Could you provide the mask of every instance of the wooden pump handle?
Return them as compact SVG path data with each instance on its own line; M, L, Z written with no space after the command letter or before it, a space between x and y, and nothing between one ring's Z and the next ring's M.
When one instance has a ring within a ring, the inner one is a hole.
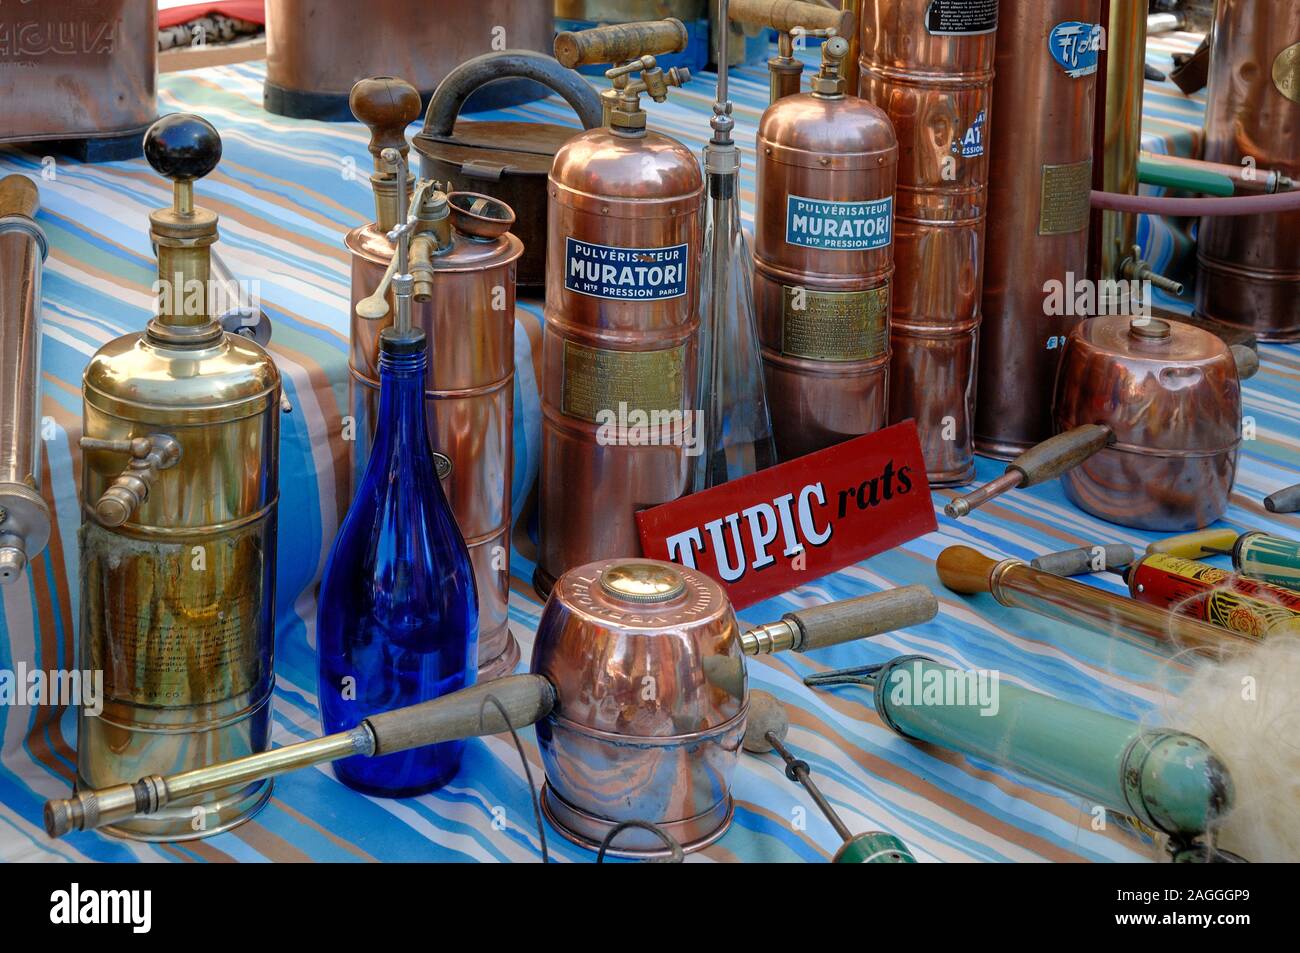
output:
M1019 486L1028 487L1055 479L1105 448L1114 440L1114 433L1109 427L1095 424L1086 424L1057 435L1027 450L1008 465L1008 470L1017 470L1024 476Z
M349 104L354 117L369 128L371 135L369 151L377 160L385 148L396 148L404 157L410 152L405 132L409 124L420 118L422 107L420 93L410 84L396 77L380 76L360 80L353 87L349 96Z
M11 174L0 181L0 217L16 215L34 219L39 209L39 190L32 180L22 174Z
M942 551L936 563L937 573L943 585L951 591L966 595L992 592L992 573L998 562L972 548L964 546L951 546Z
M646 55L656 56L685 50L689 43L689 31L680 19L668 18L662 20L609 25L581 31L568 31L559 33L554 40L554 56L562 65L571 69L582 65L603 64L621 64Z
M835 30L837 35L849 38L853 36L855 24L853 12L846 10L839 10L802 0L730 0L728 19L753 26L765 26L786 34L800 27L806 30Z
M783 620L798 628L802 637L796 651L802 652L870 637L932 620L938 613L938 600L927 587L918 584L884 591L852 599L797 610L783 616Z
M478 684L435 700L371 716L366 721L375 739L375 756L383 755L432 744L498 733L508 729L497 706L486 700L491 696L500 701L509 719L509 725L517 729L540 720L551 711L555 703L555 694L551 683L542 676L528 674L511 676Z

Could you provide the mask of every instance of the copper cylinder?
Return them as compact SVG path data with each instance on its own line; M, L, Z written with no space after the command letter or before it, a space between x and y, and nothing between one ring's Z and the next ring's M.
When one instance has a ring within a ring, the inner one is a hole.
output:
M1258 169L1276 170L1294 179L1300 177L1300 4L1238 0L1219 0L1213 32L1204 153L1205 160L1239 166L1249 158ZM1300 308L1295 307L1300 291L1300 211L1277 214L1235 217L1207 217L1200 222L1196 314L1248 328L1265 341L1300 341Z
M641 553L634 512L675 499L687 491L689 470L682 428L685 413L694 409L698 327L697 302L702 243L700 214L703 192L702 172L693 153L680 142L654 131L622 132L604 127L577 134L557 154L549 179L547 274L542 378L543 438L540 483L540 541L535 585L544 593L565 570L600 559ZM620 409L677 415L657 445L631 445L626 427L617 420Z
M557 700L555 710L535 726L546 779L542 805L549 819L568 839L594 850L616 823L631 820L655 822L689 851L705 847L724 833L732 817L731 779L737 764L749 702L740 632L731 606L718 583L686 567L653 560L604 560L569 571L556 583L538 626L530 669L552 682ZM663 851L663 842L646 831L626 830L615 840L616 853Z
M548 52L553 34L553 14L550 4L540 0L518 3L513 0L482 0L468 4L422 0L385 0L367 5L363 16L355 4L328 0L266 0L267 67L265 105L270 112L306 118L350 119L347 109L348 92L359 79L382 74L405 77L427 98L454 67L475 56L495 50L520 49ZM513 82L505 93L498 89L493 103L504 106L530 97L525 88Z
M157 3L134 0L43 0L39 3L9 3L0 5L0 142L19 141L118 138L135 138L134 155L139 155L137 138L156 117Z
M893 273L892 218L899 147L887 118L878 108L858 97L815 92L784 97L766 109L758 129L754 292L773 429L779 458L786 461L882 428L887 418L890 296ZM839 230L840 222L854 229L849 235Z
M1241 438L1241 394L1237 369L1231 350L1215 335L1187 323L1102 315L1075 327L1064 348L1055 406L1056 426L1063 432L1084 424L1102 424L1112 429L1114 442L1061 477L1066 496L1087 513L1120 525L1161 532L1180 532L1207 526L1225 513L1235 476Z
M508 613L513 437L515 273L523 243L511 233L481 240L463 230L453 212L450 247L433 259L432 298L412 303L412 322L427 334L429 361L426 397L427 422L432 446L452 461L449 501L470 553L479 599L479 680L510 673L520 655L508 626ZM345 240L352 257L352 304L350 391L356 438L350 444L352 486L361 482L377 420L379 385L379 333L392 322L392 309L383 320L366 320L356 315L356 304L378 287L395 249L374 223L352 230ZM467 193L450 193L447 200L454 208Z
M866 0L861 25L860 94L885 110L897 131L900 150L895 258L896 265L891 326L890 423L914 417L917 422L930 482L936 486L968 483L974 474L975 358L979 323L989 162L987 140L992 108L993 72L998 6L990 0Z
M1054 281L1064 287L1066 300L1074 301L1073 282L1087 279L1097 48L1101 43L1100 0L1044 0L1018 6L1016 15L1002 20L997 39L994 115L1000 117L993 129L983 303L979 349L975 445L982 454L1007 460L1052 435L1051 403L1061 348L1072 327L1083 319L1069 308L1051 308L1048 287Z

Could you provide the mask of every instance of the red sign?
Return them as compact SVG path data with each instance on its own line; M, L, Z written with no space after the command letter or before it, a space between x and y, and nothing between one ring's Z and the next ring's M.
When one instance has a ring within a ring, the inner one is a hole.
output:
M741 609L938 529L915 423L911 420L637 514L644 555L697 568L723 585L736 608Z

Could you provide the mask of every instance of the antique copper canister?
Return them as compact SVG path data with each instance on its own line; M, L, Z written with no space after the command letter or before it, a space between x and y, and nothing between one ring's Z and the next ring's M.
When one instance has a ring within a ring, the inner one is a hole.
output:
M766 109L758 129L754 296L766 375L766 386L778 456L785 461L882 428L887 420L891 281L893 277L893 224L898 145L885 113L866 100L847 95L838 69L849 48L846 38L835 36L822 43L823 64L810 93L781 97Z
M38 3L11 2L0 5L0 142L65 141L80 159L93 161L121 159L140 155L140 139L146 127L157 117L156 92L157 46L157 3L143 0L42 0Z
M514 669L520 650L509 630L508 613L513 444L515 274L524 246L510 231L515 214L498 199L466 192L442 193L425 180L417 187L414 205L415 234L411 244L411 271L415 279L412 320L427 336L429 351L427 415L432 446L450 459L449 500L471 555L479 597L479 680L497 677ZM351 230L344 241L352 257L352 301L350 390L356 437L350 445L352 485L360 483L376 424L379 388L379 335L392 321L389 284L395 249L388 236L395 176L375 173L377 222ZM358 117L372 129L372 154L393 143L405 154L404 126L419 113L419 100L414 88L398 80L379 78L358 83L352 99Z
M159 313L145 330L109 341L90 359L83 381L80 668L104 672L104 707L97 717L81 708L78 720L77 785L96 788L260 752L269 746L273 673L280 377L267 352L248 338L225 332L208 312L209 248L217 239L217 215L193 204L193 182L214 169L222 151L216 130L198 117L175 114L158 121L145 137L145 153L155 170L175 181L174 205L150 215L151 236L158 250ZM144 840L176 840L207 836L245 821L270 797L270 780L226 787L110 829L121 836Z
M980 317L989 167L988 141L993 103L993 70L998 14L997 0L865 0L861 24L860 94L887 112L899 139L899 158L890 365L890 422L916 418L931 484L951 485L969 482L974 473L975 358Z
M561 703L558 711L537 723L537 736L547 780L542 799L547 816L566 836L594 849L618 821L654 820L689 851L708 845L725 831L733 813L730 785L743 737L748 696L740 632L733 610L719 584L692 569L653 561L606 560L566 573L555 586L537 629L530 671L549 679ZM629 831L618 840L619 847L649 850L663 845L646 832Z
M1274 170L1294 178L1300 177L1300 4L1289 2L1250 2L1246 0L1219 0L1213 32L1204 153L1205 160L1239 166L1249 159L1256 168ZM1198 246L1197 315L1252 329L1264 341L1300 341L1300 211L1268 215L1206 218L1201 221Z
M989 197L977 382L975 445L980 454L1009 459L1052 434L1051 399L1062 347L1070 330L1086 316L1074 314L1074 282L1087 279L1096 72L1101 41L1100 0L1045 0L1017 5L1015 15L1002 18L998 31L990 160Z
M340 121L351 119L348 104L351 87L361 79L387 71L409 79L426 100L452 68L469 59L496 49L547 50L554 34L552 9L546 0L479 0L470 4L447 0L386 0L365 5L337 0L266 0L267 74L263 95L267 111L292 117ZM546 94L542 88L524 80L505 80L476 97L471 109L501 108Z
M41 442L39 438L42 270L48 249L45 233L35 220L39 206L39 192L34 182L25 176L13 175L0 179L0 585L20 579L24 568L45 548L51 532L49 507L40 493Z
M1240 445L1242 408L1238 372L1233 353L1216 335L1186 323L1103 315L1085 322L1072 331L1064 347L1055 404L1055 423L1061 433L1086 424L1104 424L1113 433L1109 445L1062 476L1066 497L1086 511L1110 522L1148 530L1178 532L1207 526L1225 513L1234 481Z
M540 483L540 541L535 586L545 594L564 571L599 559L641 553L635 511L671 501L687 491L689 475L688 441L693 431L698 327L698 266L702 257L701 210L704 177L692 150L673 138L648 129L639 98L645 92L659 101L689 77L683 70L660 70L648 48L663 52L685 43L677 20L650 24L630 24L558 36L556 57L567 64L618 61L621 65L607 72L615 85L603 95L609 125L575 135L558 151L549 179L547 270L542 387L543 437ZM654 425L645 429L629 422L642 413Z

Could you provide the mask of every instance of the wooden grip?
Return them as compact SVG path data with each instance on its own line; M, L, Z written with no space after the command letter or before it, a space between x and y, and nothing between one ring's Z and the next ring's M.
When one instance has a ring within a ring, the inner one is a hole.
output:
M1113 431L1104 425L1087 424L1054 436L1023 453L1009 464L1008 469L1018 470L1024 477L1021 486L1027 487L1055 479L1106 447L1113 439Z
M943 585L951 591L965 595L991 592L991 575L998 562L967 546L953 546L943 550L936 563L937 573Z
M374 77L357 81L349 94L349 104L356 119L366 125L371 131L370 152L377 159L385 148L396 148L405 156L410 149L406 138L406 127L421 116L421 99L417 90L409 83L393 77Z
M838 10L803 0L731 0L728 15L730 20L754 26L766 26L787 34L799 26L809 31L834 29L838 35L848 38L852 37L855 25L852 11Z
M18 215L34 219L39 209L39 192L35 183L24 175L12 174L0 181L0 217Z
M801 609L785 615L783 619L795 625L803 636L796 651L802 652L869 637L928 621L936 616L938 611L937 599L927 587L918 584L824 605Z
M609 25L582 31L566 31L557 35L554 42L554 56L564 66L570 68L594 64L619 64L647 55L655 56L685 50L689 42L689 33L680 19L668 18L663 20Z
M1033 559L1030 564L1035 568L1059 576L1076 576L1116 569L1130 565L1136 560L1136 553L1132 547L1124 544L1108 544L1093 546L1087 546L1044 555Z
M376 740L375 756L384 755L427 745L502 732L508 727L496 705L486 700L491 696L499 700L509 718L509 725L517 729L540 720L552 710L555 702L554 690L549 681L541 676L529 674L510 676L476 685L432 701L375 715L366 720Z

